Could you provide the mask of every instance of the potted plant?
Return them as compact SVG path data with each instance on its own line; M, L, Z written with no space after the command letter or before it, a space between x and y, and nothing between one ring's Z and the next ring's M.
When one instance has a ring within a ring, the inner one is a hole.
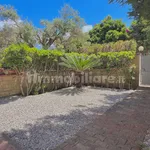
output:
M65 56L61 58L62 63L61 61L60 65L70 69L74 70L75 74L75 76L79 78L79 82L75 83L77 88L83 87L82 86L82 84L81 79L84 72L85 71L91 69L96 66L99 65L99 61L96 59L92 57L86 56L82 54L78 55L80 54L76 55L78 54L67 54L69 55L65 55Z

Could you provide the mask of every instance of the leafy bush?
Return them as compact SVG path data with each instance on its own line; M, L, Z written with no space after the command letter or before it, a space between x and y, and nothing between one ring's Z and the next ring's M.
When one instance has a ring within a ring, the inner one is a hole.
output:
M30 70L43 71L58 70L59 68L59 64L61 61L60 57L64 56L66 57L73 56L77 56L83 58L87 57L92 59L93 60L99 59L100 61L100 67L98 64L98 68L107 68L122 67L126 66L131 63L131 62L134 58L136 53L134 47L135 49L135 43L132 43L132 41L127 41L127 43L128 47L133 48L133 51L123 51L113 52L115 51L109 52L103 52L103 50L107 48L103 44L101 48L100 46L100 52L99 50L96 54L78 53L73 53L75 52L69 53L65 53L61 51L55 50L39 50L36 48L30 48L26 45L25 44L17 45L12 45L5 50L4 51L2 55L2 67L6 68L16 69L19 71L25 71ZM117 45L118 47L118 51L120 47L119 45L115 44L112 46L117 48ZM122 49L124 48L126 47L122 47Z
M97 57L97 59L94 59L94 57L83 55L85 54L80 54L74 53L74 55L70 55L68 54L64 56L66 57L61 57L61 61L63 61L59 64L62 66L66 66L64 67L71 69L75 71L75 74L79 79L80 80L77 84L76 82L76 87L79 88L82 86L81 77L82 79L82 73L83 71L91 69L95 67L96 66L100 65L100 62Z
M137 46L136 41L132 40L128 40L130 41L120 41L113 43L114 42L103 44L92 44L91 46L85 47L80 51L88 54L94 54L92 53L97 54L99 52L113 52L128 51L136 51Z
M7 50L6 48L2 54L2 67L7 68L15 69L19 71L26 71L30 69L33 69L39 71L43 71L53 69L55 70L56 68L56 62L58 61L59 57L63 56L63 52L55 50L50 51L46 50L39 50L36 48L31 48L29 47L25 44L19 44L17 45L12 45L7 48Z
M90 39L91 43L96 44L100 44L112 42L115 42L119 40L126 40L130 39L130 37L128 33L129 32L126 32L127 27L126 26L121 20L116 20L112 19L112 17L110 16L108 16L98 24L97 23L89 33L90 37Z
M104 53L99 52L97 55L98 59L99 58L102 65L101 64L101 68L105 69L106 68L120 68L130 65L132 61L135 57L135 54L137 54L133 51L122 51L120 52L102 52Z
M9 47L5 49L5 50L2 54L2 63L3 67L14 69L18 71L24 71L32 65L32 61L34 53L33 52L35 51L31 51L31 49L26 45L24 44L20 44L22 45L12 45Z
M96 66L100 65L98 58L96 59L94 59L94 57L89 56L82 54L74 53L73 55L67 54L66 53L65 57L61 57L61 61L63 61L59 64L62 66L66 66L64 67L71 69L75 71L80 72L90 69Z
M46 71L59 68L58 67L58 61L59 57L63 55L63 53L56 50L53 51L39 50L36 48L31 48L29 47L25 44L20 44L18 45L12 45L6 49L4 51L2 54L2 67L9 68L17 71L18 74L20 78L20 88L23 96L24 95L29 95L32 91L36 85L36 83L32 82L30 82L28 77L30 74L30 72L42 72L44 76L45 71ZM42 81L43 77L43 75L41 78L41 82L37 84L39 85L38 89L45 89L43 88L44 86Z
M92 68L105 69L118 68L122 68L123 69L124 67L129 68L130 65L135 56L136 52L137 51L133 51L103 52L97 52L96 54L80 53L65 53L61 51L55 50L39 50L36 48L31 48L24 44L19 44L21 45L12 45L3 51L2 56L1 54L2 60L1 58L2 67L12 69L17 71L21 78L21 85L20 83L21 90L23 95L29 95L32 91L32 89L36 86L34 85L38 85L38 88L36 89L44 91L45 86L42 82L46 71L48 71L57 70L57 71L70 68L79 73L78 76L81 76L81 72ZM30 72L31 71L36 72L40 72L42 77L41 83L37 84L28 82L28 72ZM26 85L26 89L24 93L24 90L24 81ZM58 65L61 64L62 66ZM131 47L133 46L132 44Z
M61 58L64 54L63 52L56 50L40 50L36 49L35 52L36 52L35 55L35 60L34 58L35 64L35 70L38 71L44 71L57 70L59 66L58 67L58 63L60 59L60 56Z

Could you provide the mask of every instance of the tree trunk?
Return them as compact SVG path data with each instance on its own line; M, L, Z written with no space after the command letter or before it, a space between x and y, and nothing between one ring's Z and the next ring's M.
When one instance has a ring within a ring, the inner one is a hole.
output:
M82 86L82 72L75 72L75 77L79 79L79 80L80 81L76 82L75 83L76 88L81 88Z

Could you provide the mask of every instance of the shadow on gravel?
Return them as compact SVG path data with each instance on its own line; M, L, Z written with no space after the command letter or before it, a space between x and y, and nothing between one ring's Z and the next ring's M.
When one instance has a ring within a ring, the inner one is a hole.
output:
M82 93L86 90L82 88L70 87L72 88L67 88L56 91L53 91L54 94L63 95L67 95L65 96L69 95L73 96L76 95L80 95L80 93Z
M8 97L0 97L0 105L7 104L11 102L13 102L22 98L21 96L12 96Z
M67 115L51 116L46 116L37 120L36 123L32 124L26 124L24 128L25 129L19 130L13 129L9 132L5 132L4 135L8 137L11 141L13 141L18 144L20 148L18 150L46 150L46 149L51 150L62 143L68 139L73 135L76 133L86 125L91 122L98 117L102 119L104 115L102 115L107 109L106 115L108 111L109 114L109 109L112 104L111 101L111 96L106 95L106 99L109 101L105 103L106 105L99 107L91 108L85 107L85 109L83 110L79 110L82 106L78 105L79 109L75 110L71 112ZM134 98L134 103L139 100L141 94L143 94L143 91L139 92L135 92L137 93L133 95L139 94ZM68 89L65 89L61 91L63 93L58 92L58 94L69 94L69 93ZM130 105L130 101L127 105L125 101L119 103L124 104L127 109ZM112 111L113 107L119 107L118 105L114 105L111 109ZM91 105L93 104L88 104ZM143 122L143 117L142 120Z
M54 94L63 95L67 95L65 96L72 95L70 96L79 95L82 93L86 92L86 90L83 85L83 88L79 88L73 87L61 89L62 90L53 91ZM88 89L97 90L105 91L108 89L106 88L96 87L88 86ZM113 89L107 88L111 91L118 91L116 90L118 89ZM119 92L120 90L121 89L118 90Z
M51 150L73 136L76 133L86 125L101 115L109 108L109 104L106 106L91 108L86 108L83 110L76 110L71 112L67 115L51 116L46 116L43 118L38 119L36 123L34 124L27 124L23 127L26 129L20 130L13 129L9 132L4 132L3 135L8 139L13 142L20 148L16 150L36 150L34 149L40 150L44 150L48 149ZM81 107L80 105L79 108Z

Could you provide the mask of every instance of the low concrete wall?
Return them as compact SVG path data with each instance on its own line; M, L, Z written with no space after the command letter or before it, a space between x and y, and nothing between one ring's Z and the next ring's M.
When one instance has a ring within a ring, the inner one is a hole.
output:
M70 80L64 81L66 76L68 80L69 79L70 79L74 77L74 75L72 71L65 70L67 71L62 71L56 72L58 71L52 71L45 73L45 80L48 80L46 81L45 81L47 88L48 91L51 91L59 89L64 88L71 86L72 86L73 82Z
M18 76L16 75L1 75L0 78L0 97L14 95L20 94L21 93L20 86L20 81Z
M21 94L20 81L21 81L19 76L15 75L0 75L0 97L10 96L13 95L17 95ZM68 80L68 82L63 82L63 83L58 81L59 76L60 78L62 75L63 79L65 77L71 78L73 76L72 72L68 71L60 72L54 71L49 72L45 73L45 80L47 76L47 80L51 79L51 81L46 83L45 86L46 84L46 89L47 91L51 91L67 87L72 86L72 82ZM24 82L23 86L22 86L24 90L24 92L28 91L26 89L26 83ZM40 78L40 73L39 76ZM57 76L58 78L56 78ZM32 75L31 76L32 78ZM38 79L38 76L37 77Z
M84 73L83 78L83 84L86 85L90 85L106 87L120 88L124 88L128 89L131 88L135 89L138 87L139 83L139 56L136 56L136 57L133 62L136 66L136 77L132 85L132 87L129 87L129 84L125 82L125 77L122 71L117 69L112 69L110 72L105 70L106 69L95 69ZM20 80L18 76L16 75L1 75L0 78L0 97L14 95L20 94L21 93L20 86ZM63 83L58 81L58 78L56 80L55 76L60 77L62 76L64 81L65 78L64 77L73 78L74 78L74 74L70 71L63 71L59 72L53 71L52 72L46 73L46 75L48 78L50 77L51 82L46 85L47 86L47 90L50 91L59 89L71 86L75 83L69 80L67 81L69 82L63 82ZM94 77L98 77L98 81L96 78ZM87 79L87 83L86 81Z
M131 86L128 80L128 77L130 76L125 75L125 74L122 69L112 69L107 71L106 69L95 69L85 73L84 76L85 80L87 78L86 76L90 77L90 78L96 78L94 79L88 79L89 82L91 80L95 81L92 83L88 83L88 84L85 82L86 83L84 84L98 86L107 87L120 88L131 89L129 88L136 89L139 85L139 55L137 55L133 61L133 63L132 64L136 66L135 73L135 80L132 81L132 85ZM89 74L91 74L91 77L90 76ZM88 75L85 74L87 73Z

